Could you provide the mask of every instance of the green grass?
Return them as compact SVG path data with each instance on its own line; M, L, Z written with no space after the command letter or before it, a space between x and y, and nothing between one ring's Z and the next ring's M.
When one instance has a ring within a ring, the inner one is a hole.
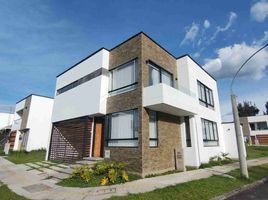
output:
M56 184L65 187L79 187L83 188L88 187L95 187L100 186L100 182L104 175L98 175L100 176L94 175L92 179L88 183L84 181L79 177L76 176L65 179ZM140 176L132 174L129 174L129 181L133 181L141 178ZM117 181L119 182L115 182L114 184L120 184L121 182ZM110 184L111 186L111 183Z
M0 156L5 156L4 150L2 149L0 149Z
M0 188L0 199L3 200L28 200L28 199L18 195L10 190L6 185L1 185Z
M246 147L247 151L247 158L248 160L262 157L268 157L268 146L248 146Z
M111 197L110 200L137 200L135 199L143 200L147 200L151 199L158 200L162 199L169 200L181 200L185 199L190 200L208 200L215 197L231 191L238 188L242 186L256 181L260 179L268 176L268 164L260 166L249 168L250 180L240 179L239 170L235 170L230 172L229 174L235 177L234 179L226 177L215 175L205 179L202 179L185 183L167 187L162 189L157 189L153 191L145 193L135 194L131 194L127 196L117 197Z
M39 162L45 160L46 151L44 150L36 150L28 152L24 151L13 151L9 152L8 156L4 158L16 164L20 164L32 162Z

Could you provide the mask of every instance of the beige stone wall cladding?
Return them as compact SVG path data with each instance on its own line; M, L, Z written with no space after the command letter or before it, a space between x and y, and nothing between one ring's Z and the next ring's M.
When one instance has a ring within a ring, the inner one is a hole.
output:
M110 113L138 108L140 118L139 145L137 148L113 147L111 148L105 147L106 150L110 149L110 155L112 160L129 162L129 170L136 172L143 176L150 174L163 172L175 169L175 149L181 152L181 137L180 132L179 117L173 116L163 113L158 113L158 128L159 142L158 147L152 148L149 147L149 121L148 110L142 107L142 88L148 86L149 81L147 60L150 60L163 68L173 74L173 79L176 80L176 59L160 47L144 34L140 34L125 42L110 51L110 70L137 57L138 65L138 84L137 89L132 91L109 97L107 101L107 113ZM176 164L181 167L183 164L183 160L181 157Z
M107 99L107 113L111 113L133 109L139 108L139 116L141 120L141 116L140 111L142 107L142 100L141 79L140 81L141 73L141 69L140 65L141 57L141 36L139 35L116 47L110 51L110 58L109 62L110 66L109 67L110 70L119 66L133 59L137 58L138 80L138 84L136 89L129 92L124 93L112 96ZM111 160L119 161L123 161L128 163L128 170L142 174L141 144L141 137L142 139L141 130L141 124L140 122L139 139L140 143L138 147L134 147L129 148L125 147L105 147L105 150L110 150L110 154Z

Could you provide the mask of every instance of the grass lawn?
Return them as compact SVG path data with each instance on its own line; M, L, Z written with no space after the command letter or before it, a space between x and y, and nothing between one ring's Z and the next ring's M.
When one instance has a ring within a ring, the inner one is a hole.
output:
M39 162L45 160L46 151L44 150L35 150L30 152L20 151L14 151L9 152L8 156L4 158L16 164L19 164L33 162Z
M104 175L99 175L101 176L94 175L90 182L88 182L88 183L84 181L79 177L71 177L63 180L56 184L58 185L66 187L82 187L80 188L87 187L95 187L100 186L100 182ZM142 177L133 174L129 174L129 181L133 181L141 178ZM119 180L118 182L113 183L115 184L120 184Z
M162 199L169 200L178 199L176 200L181 200L185 199L190 200L208 200L212 198L223 194L231 191L246 184L248 184L268 176L268 164L265 165L249 168L249 172L250 178L249 180L240 179L239 170L235 170L228 173L236 178L234 179L215 175L209 178L198 180L172 186L167 187L162 189L157 189L153 191L145 193L137 194L131 194L127 196L117 197L111 197L110 200L137 200L135 199L143 200L147 200L151 199L158 200Z
M5 185L1 185L0 188L0 199L3 200L29 200L25 198L21 196L20 196L13 192Z
M246 147L247 151L247 158L248 160L262 157L268 157L268 146L248 146Z

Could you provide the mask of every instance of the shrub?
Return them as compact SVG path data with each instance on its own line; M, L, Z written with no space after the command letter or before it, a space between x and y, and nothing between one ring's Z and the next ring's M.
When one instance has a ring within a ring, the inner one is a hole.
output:
M221 165L232 163L233 161L232 159L227 156L230 154L226 153L221 153L220 155L214 156L209 158L209 162L207 163L202 163L200 166L200 168L205 168Z
M80 178L86 182L89 182L92 178L93 173L92 169L88 168L90 167L86 165L85 166L81 166L74 168L73 173L72 171L72 176L80 177Z
M73 169L72 176L75 177L79 177L84 181L88 183L90 181L94 178L101 178L99 183L101 184L99 185L108 185L109 183L113 184L117 183L121 183L129 181L129 176L125 169L127 165L126 163L118 162L99 161L94 165L92 169L88 166L86 165L77 167Z

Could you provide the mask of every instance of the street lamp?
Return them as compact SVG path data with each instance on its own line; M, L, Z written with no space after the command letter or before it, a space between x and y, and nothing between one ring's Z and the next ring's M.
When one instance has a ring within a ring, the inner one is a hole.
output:
M240 171L241 177L247 178L248 180L248 172L246 159L245 152L245 146L241 132L240 126L240 122L238 112L236 98L235 94L233 92L233 87L234 81L238 74L247 62L259 52L268 46L268 43L265 45L250 56L241 66L236 73L233 78L230 86L231 96L231 100L233 115L235 126L236 137L237 141L237 145L239 157Z

